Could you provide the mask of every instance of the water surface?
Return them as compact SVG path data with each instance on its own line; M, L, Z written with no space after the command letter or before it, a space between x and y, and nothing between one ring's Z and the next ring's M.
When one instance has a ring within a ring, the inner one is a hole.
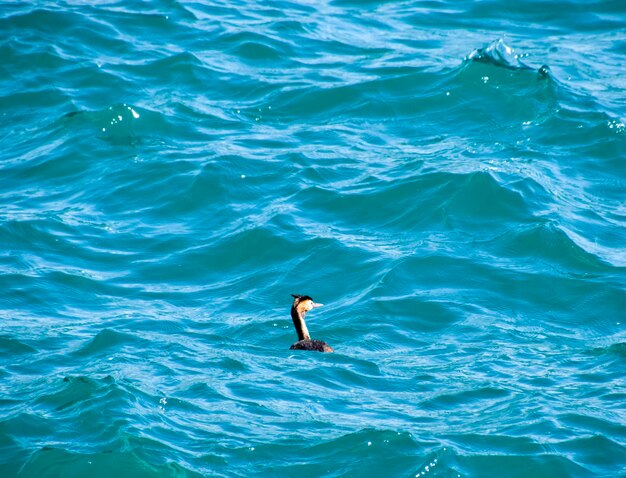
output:
M0 473L4 477L114 476L151 477L241 476L626 477L626 249L626 133L625 129L626 8L621 1L494 2L453 1L193 2L5 2L0 12L0 288ZM335 347L334 355L288 351L296 337L289 315L291 293L308 294L326 305L307 316L310 332Z

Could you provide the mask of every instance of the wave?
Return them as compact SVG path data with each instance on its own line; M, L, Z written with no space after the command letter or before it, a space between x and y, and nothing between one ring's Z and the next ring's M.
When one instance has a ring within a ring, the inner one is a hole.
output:
M566 232L556 224L551 222L540 222L526 227L521 225L507 232L502 236L493 241L498 257L502 258L507 257L520 261L530 260L534 261L539 260L554 266L559 266L573 274L575 270L580 274L585 274L589 277L597 276L604 271L610 271L611 269L601 256L596 255L593 251L587 250L572 240ZM536 261L532 267L537 267Z
M626 342L618 342L607 346L594 348L590 351L594 355L603 355L612 356L623 359L626 358Z
M380 180L373 179L358 187L330 188L312 187L295 196L303 209L320 211L337 227L349 227L351 222L368 223L369 227L380 232L403 233L419 229L453 229L467 221L477 226L483 224L491 228L514 222L531 220L532 214L525 200L520 194L505 187L493 176L486 172L472 172L463 174L444 172L426 172L400 181ZM335 210L343 211L341 217L333 218ZM341 218L346 218L343 224Z
M468 61L491 64L500 67L513 70L535 70L540 77L550 77L550 70L548 66L544 65L537 69L527 65L522 60L525 55L516 54L513 48L507 45L502 39L498 39L486 46L472 51L465 59Z
M36 349L14 337L10 336L0 336L0 349L4 353L9 354L13 356L20 354L31 354L37 351Z
M145 478L151 477L198 478L204 475L188 469L176 463L152 463L145 457L145 453L140 448L136 451L109 451L93 453L76 453L56 447L45 447L31 455L27 462L20 469L16 476L26 476L55 477L66 473L76 476L87 476L95 473L104 475L115 474L119 476L135 476Z
M151 137L155 141L161 143L161 139L167 136L172 127L166 116L161 113L150 111L126 104L116 104L100 111L73 111L64 115L64 127L79 131L83 128L87 128L93 136L117 144L137 145L141 142L149 142Z

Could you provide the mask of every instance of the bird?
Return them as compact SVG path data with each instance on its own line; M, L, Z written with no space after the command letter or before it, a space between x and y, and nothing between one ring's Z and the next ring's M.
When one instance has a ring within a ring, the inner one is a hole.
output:
M315 303L311 297L306 295L291 294L294 299L291 309L291 316L298 335L298 341L291 346L289 350L302 350L324 352L333 352L333 348L321 340L311 340L304 318L307 312L314 308L322 306L324 304Z

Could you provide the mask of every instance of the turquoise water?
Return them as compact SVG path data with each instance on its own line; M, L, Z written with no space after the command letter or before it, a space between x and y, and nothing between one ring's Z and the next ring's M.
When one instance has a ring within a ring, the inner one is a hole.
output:
M0 364L0 477L254 477L626 477L626 80L626 4L622 1L300 1L210 3L120 0L116 2L4 2L0 9ZM307 294L326 305L307 315L311 335L334 346L335 354L289 351L296 337L289 315L292 293Z

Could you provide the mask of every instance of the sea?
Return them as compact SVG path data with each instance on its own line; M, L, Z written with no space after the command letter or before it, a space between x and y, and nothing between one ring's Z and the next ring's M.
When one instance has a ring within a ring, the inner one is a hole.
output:
M4 1L0 10L0 478L349 477L479 478L626 477L626 2L622 0L230 0L112 0ZM290 314L294 294L307 295L323 305L305 316L312 337L332 345L334 354L289 350L297 338Z

